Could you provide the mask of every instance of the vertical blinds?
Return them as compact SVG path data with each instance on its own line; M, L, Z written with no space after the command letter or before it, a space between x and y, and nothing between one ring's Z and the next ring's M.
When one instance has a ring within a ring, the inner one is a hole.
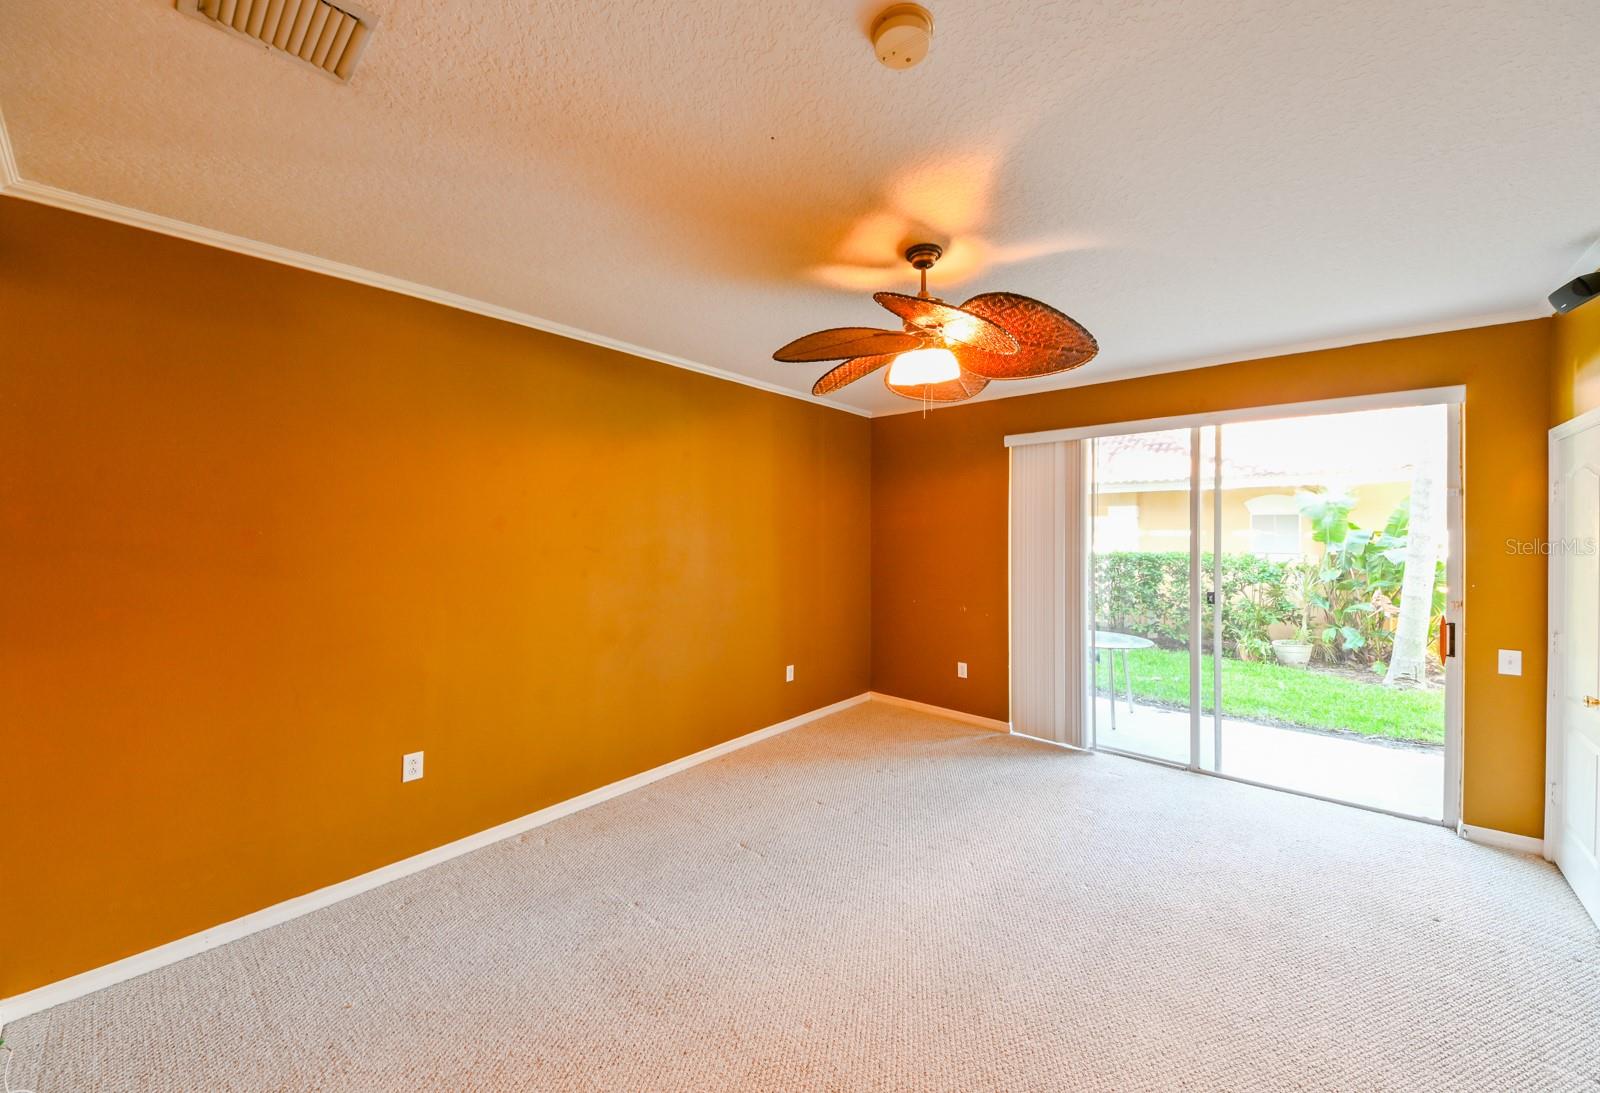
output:
M1076 747L1089 746L1086 701L1085 581L1084 556L1086 506L1083 440L1011 447L1010 533L1011 713L1013 732Z

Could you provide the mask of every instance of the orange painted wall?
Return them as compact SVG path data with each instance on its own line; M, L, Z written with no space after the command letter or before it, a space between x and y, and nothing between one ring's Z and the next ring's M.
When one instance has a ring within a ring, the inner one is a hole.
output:
M4 793L0 998L82 971L413 854L868 688L869 674L870 426L865 419L469 314L12 199L0 199L0 749ZM426 778L401 785L401 754L426 749Z
M1553 318L1551 425L1558 424L1600 406L1600 303L1591 305Z
M1001 720L1008 718L1007 551L1008 461L1002 438L1007 434L1224 409L1460 384L1467 386L1464 420L1467 608L1465 654L1464 814L1467 822L1534 837L1542 832L1545 645L1545 562L1541 556L1509 553L1505 540L1539 538L1546 533L1546 434L1551 402L1551 322L1536 321L1218 366L873 420L873 689ZM1496 648L1522 649L1525 674L1508 678L1497 673ZM969 662L969 679L956 678L956 661Z

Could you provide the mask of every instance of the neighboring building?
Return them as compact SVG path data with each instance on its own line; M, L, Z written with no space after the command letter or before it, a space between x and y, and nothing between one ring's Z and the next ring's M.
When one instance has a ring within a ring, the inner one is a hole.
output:
M1244 423L1224 427L1221 459L1223 552L1252 553L1287 561L1321 553L1295 496L1302 491L1348 492L1355 501L1350 518L1361 528L1382 529L1397 506L1409 497L1418 463L1432 464L1435 477L1442 474L1442 452L1426 451L1422 445L1444 435L1436 408L1428 407L1313 418ZM1189 541L1191 456L1188 430L1101 437L1092 443L1095 552L1187 550ZM1215 513L1210 429L1202 438L1200 527L1203 544L1209 545ZM1442 528L1444 483L1439 480L1436 518Z

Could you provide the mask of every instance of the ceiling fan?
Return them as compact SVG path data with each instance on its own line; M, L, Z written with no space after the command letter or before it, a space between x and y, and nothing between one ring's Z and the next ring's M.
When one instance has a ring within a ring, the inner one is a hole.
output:
M928 294L927 272L943 254L940 245L919 242L906 249L905 258L921 274L919 294L876 292L874 300L902 320L903 330L858 327L836 328L811 333L789 343L773 354L776 361L802 363L843 360L813 384L813 394L825 395L887 366L885 385L897 395L925 402L957 402L978 394L993 380L1034 378L1080 367L1098 354L1098 342L1084 327L1065 314L1037 300L1014 293L996 292L976 295L957 307Z

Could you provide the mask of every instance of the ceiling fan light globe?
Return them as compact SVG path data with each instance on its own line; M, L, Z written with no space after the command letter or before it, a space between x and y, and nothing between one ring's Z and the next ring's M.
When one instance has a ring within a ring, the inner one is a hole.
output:
M888 382L894 386L907 387L937 384L957 379L960 375L960 365L955 356L949 349L935 347L919 349L901 353L890 366Z
M961 345L970 344L979 333L980 323L977 318L965 315L961 315L944 324L939 332L949 345Z

